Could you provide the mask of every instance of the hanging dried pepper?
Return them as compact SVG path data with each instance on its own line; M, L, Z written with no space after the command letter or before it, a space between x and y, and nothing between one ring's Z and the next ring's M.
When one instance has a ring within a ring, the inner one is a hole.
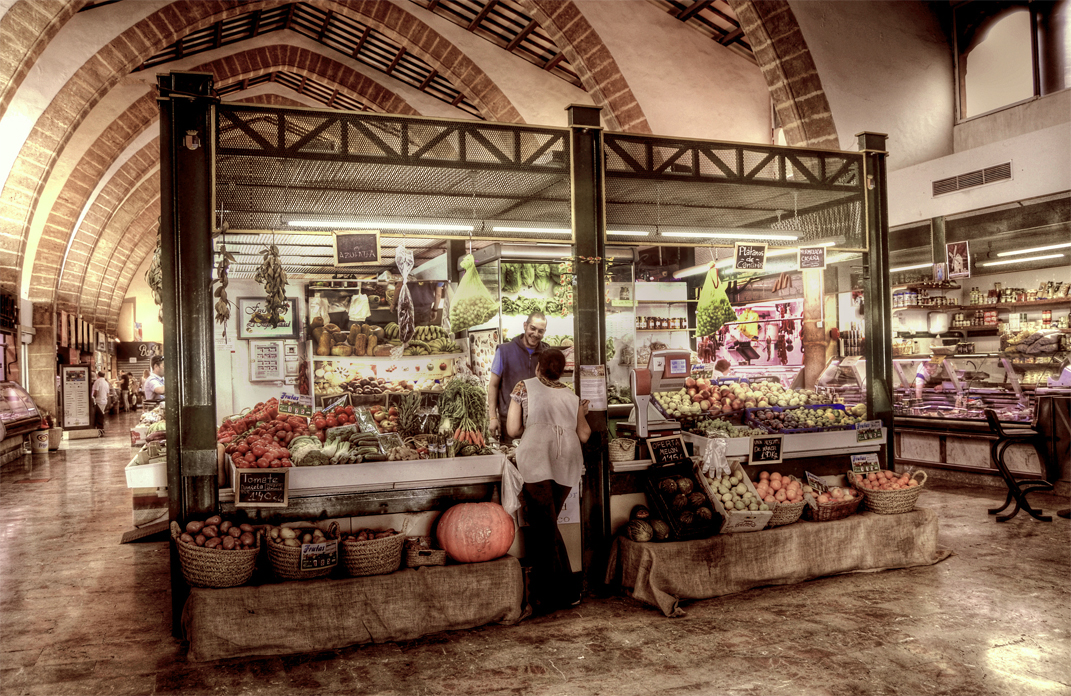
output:
M264 286L266 294L266 309L267 315L263 322L275 328L283 321L283 314L288 310L285 294L287 275L282 266L278 248L273 243L262 252L263 260L253 279Z
M214 293L217 300L214 306L216 321L223 326L223 338L226 338L227 326L230 316L230 303L227 296L228 276L229 264L235 260L232 254L227 251L225 244L220 243L217 252L220 257L216 269L216 278L212 281L219 284Z

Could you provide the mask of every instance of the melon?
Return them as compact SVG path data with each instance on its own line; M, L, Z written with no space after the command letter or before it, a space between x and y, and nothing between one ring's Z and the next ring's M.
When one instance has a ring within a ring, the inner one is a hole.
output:
M673 499L671 504L674 511L679 512L685 510L689 505L688 496L682 494L678 494Z
M691 479L684 477L677 478L677 486L680 493L687 495L692 494L695 485Z
M635 505L630 514L630 519L633 520L637 519L644 520L649 520L650 516L650 511L645 505Z
M685 511L680 514L678 518L682 525L687 526L693 524L694 520L694 514L690 511Z
M646 542L651 540L654 534L654 531L651 524L644 520L636 519L629 522L627 529L628 535L631 540L638 542Z
M707 498L705 494L697 491L690 494L688 499L691 507L696 508L703 506L707 503Z
M677 482L671 478L664 478L659 484L659 489L665 497L671 497L677 494L678 490Z
M669 525L664 521L659 519L655 519L650 522L654 533L654 539L657 541L666 541L670 536L671 531Z
M712 510L708 507L704 506L698 508L695 514L699 519L704 521L708 521L712 520L713 516Z
M438 520L437 536L441 546L453 560L463 563L472 563L493 560L505 555L514 541L515 527L513 518L497 502L460 503L447 510Z

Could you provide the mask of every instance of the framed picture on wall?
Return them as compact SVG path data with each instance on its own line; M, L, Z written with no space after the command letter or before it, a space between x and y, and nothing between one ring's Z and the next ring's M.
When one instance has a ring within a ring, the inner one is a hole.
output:
M969 241L961 241L946 244L946 253L947 261L948 279L963 278L969 278L971 275L969 245Z
M265 308L266 302L264 297L238 298L238 338L243 340L256 339L298 339L299 332L298 298L286 298L286 306L283 312L282 320L277 326L273 327L267 322L268 314Z

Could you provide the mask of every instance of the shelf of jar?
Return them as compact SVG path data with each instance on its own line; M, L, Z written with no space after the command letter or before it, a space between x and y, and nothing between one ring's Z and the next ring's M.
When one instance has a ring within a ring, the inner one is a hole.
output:
M950 312L995 309L1001 311L1027 311L1033 309L1042 309L1062 306L1071 309L1071 297L1048 299L1022 302L966 305L913 305L898 307L893 307L893 311L911 310L928 311L941 311Z
M692 329L682 328L677 328L673 329L636 329L635 331L638 333L648 332L655 333L666 333L683 332L687 333L693 331Z
M389 362L396 361L390 356L369 356L365 355L347 356L322 356L314 355L312 358L313 362L334 361L382 361ZM465 353L428 353L430 354L412 355L404 355L400 359L412 359L421 360L429 358L456 358L463 357Z

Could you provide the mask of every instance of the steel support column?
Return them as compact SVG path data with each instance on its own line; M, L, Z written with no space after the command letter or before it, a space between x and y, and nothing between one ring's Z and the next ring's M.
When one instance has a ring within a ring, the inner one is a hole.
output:
M889 235L886 161L886 134L864 132L857 134L859 151L864 154L867 238L869 251L864 257L865 337L866 345L867 411L869 419L880 419L889 432L888 445L885 449L885 467L892 469L894 464L892 397L893 393L891 285L889 270Z
M581 257L605 259L605 202L603 149L600 108L572 104L567 110L569 115L571 159L572 218L576 260L574 266L576 281L574 316L574 379L578 385L580 365L605 365L605 283L603 262L589 263L581 261ZM582 537L584 586L590 590L604 584L606 559L611 537L610 522L610 490L606 411L591 411L587 417L593 433L585 447L585 471L581 486Z
M166 419L170 435L167 459L170 519L184 525L190 516L207 516L215 512L218 499L215 430L215 417L212 273L212 156L215 140L215 120L212 75L200 73L172 73L158 76L161 138L161 246L162 250L164 350L166 383ZM179 572L179 561L173 549L171 560L173 619L173 634L180 635L180 617L188 591Z
M931 218L931 242L932 262L935 264L946 262L946 231L945 218L942 216ZM946 269L946 280L948 269Z

